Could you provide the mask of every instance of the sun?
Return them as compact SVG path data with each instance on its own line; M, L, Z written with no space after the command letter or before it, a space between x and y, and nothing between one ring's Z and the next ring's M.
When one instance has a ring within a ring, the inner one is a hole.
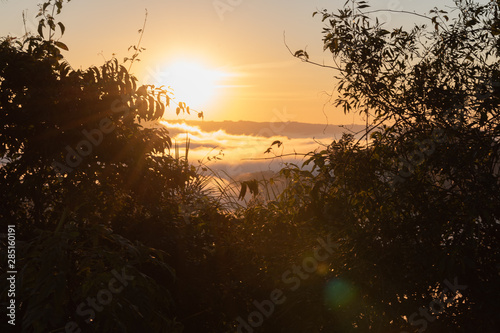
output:
M168 86L173 90L174 98L176 102L184 102L192 109L199 111L204 110L209 104L213 102L217 94L218 89L223 80L228 74L221 70L211 69L205 67L200 63L192 61L176 61L167 65L162 69L161 78L161 82L157 82L158 84Z

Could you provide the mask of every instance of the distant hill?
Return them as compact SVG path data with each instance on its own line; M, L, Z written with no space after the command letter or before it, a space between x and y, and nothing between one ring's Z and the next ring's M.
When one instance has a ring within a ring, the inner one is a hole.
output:
M362 132L366 126L356 124L344 125L336 125L314 124L295 122L272 122L234 121L212 121L182 120L175 119L166 121L173 124L184 123L190 126L194 126L198 127L205 132L214 132L223 129L226 133L234 135L252 135L265 137L280 136L285 136L289 138L340 138L344 132L351 133L355 133Z

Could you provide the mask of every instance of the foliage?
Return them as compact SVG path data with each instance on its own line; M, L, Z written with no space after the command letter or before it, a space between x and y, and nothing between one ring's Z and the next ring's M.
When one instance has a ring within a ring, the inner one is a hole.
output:
M64 26L55 22L54 11L59 13L63 0L42 4L39 36L28 35L20 40L8 36L0 41L0 153L2 157L0 184L2 188L0 217L3 226L10 224L16 225L18 246L17 267L23 268L18 277L18 328L23 331L43 332L64 329L65 322L75 317L76 306L90 295L97 292L110 277L111 271L127 267L134 275L133 287L115 296L117 300L103 310L101 320L90 326L80 318L76 319L84 331L132 331L149 327L153 331L180 331L170 309L173 300L163 281L173 280L173 270L165 262L164 254L136 241L129 241L114 231L121 225L146 219L148 215L158 213L164 219L177 214L176 195L194 173L186 162L176 160L168 154L171 144L167 129L141 126L141 122L160 119L170 101L170 92L151 86L137 86L135 77L114 59L99 67L75 70L65 61L61 52L66 46L53 38L56 24L64 31ZM46 40L41 33L45 23L50 29ZM2 302L8 299L2 289Z
M173 320L165 318L165 314L171 313L172 303L169 292L159 285L151 276L163 270L162 279L173 279L170 267L163 262L163 253L136 243L131 242L104 226L88 224L81 226L74 222L68 222L61 225L61 229L56 231L40 230L32 240L19 242L18 253L20 272L16 277L18 281L16 299L19 305L17 326L24 331L44 332L51 331L63 331L72 322L85 332L113 332L134 331L145 328L157 332L170 332L179 331L180 327ZM113 291L111 303L102 305L101 311L95 311L93 317L88 311L91 307L88 302L88 296L99 300L101 290L109 290L109 284L112 279L116 279L113 271L130 276L127 286L117 282L111 285L122 290L118 292ZM2 298L7 299L6 294L2 292Z
M333 56L338 81L336 103L347 112L362 112L373 119L362 142L350 134L309 154L302 166L289 164L270 180L247 180L229 184L203 175L194 167L173 147L166 129L156 124L170 103L171 92L148 85L137 87L135 77L115 59L85 70L75 70L63 60L64 46L55 39L56 31L65 32L54 18L63 1L41 6L43 36L7 37L0 41L0 152L3 157L0 174L1 225L16 224L18 246L18 329L27 332L63 331L67 321L75 321L83 331L220 332L237 330L236 318L246 319L257 310L255 303L269 299L273 290L283 290L285 298L254 332L453 332L498 331L500 205L499 155L499 33L498 2L482 5L469 1L456 1L457 10L447 13L434 8L425 25L387 30L365 1L349 1L338 13L318 12L325 23L324 46ZM75 312L81 302L97 295L122 268L135 278L89 323ZM333 241L335 248L294 290L283 274L313 257L320 238ZM441 294L449 281L466 287L432 320L417 320L433 300L457 295ZM301 49L294 55L312 64L311 56ZM190 111L183 102L175 112ZM2 303L5 299L6 288L1 290Z
M456 1L457 13L450 19L445 11L431 10L431 31L424 25L418 25L409 31L399 28L388 31L383 25L369 16L369 7L365 1L352 1L352 6L346 6L336 14L330 14L326 10L319 12L327 26L324 30L324 46L334 57L338 72L338 96L334 102L346 112L359 111L373 116L373 124L367 131L373 132L367 145L363 146L346 137L320 152L312 154L309 161L319 172L309 181L317 186L308 193L320 198L304 205L304 209L313 212L316 219L328 226L341 245L342 256L331 264L337 277L347 277L360 292L354 313L338 309L348 323L344 331L392 331L400 328L432 332L497 331L499 324L495 314L498 308L498 284L500 251L497 242L500 230L499 181L500 149L499 145L498 34L494 28L498 23L498 3L482 5L467 1ZM431 323L422 324L409 316L421 307L426 308L436 296L432 290L455 278L468 288L462 294L464 299L450 303ZM295 55L309 62L309 56L299 51Z

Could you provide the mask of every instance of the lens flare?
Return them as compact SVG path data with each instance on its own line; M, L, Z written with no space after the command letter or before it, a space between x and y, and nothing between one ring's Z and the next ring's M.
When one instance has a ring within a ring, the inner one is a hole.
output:
M325 288L324 292L325 304L330 308L334 308L343 307L348 305L352 303L356 297L357 293L356 288L349 282L339 278L337 278L328 282Z

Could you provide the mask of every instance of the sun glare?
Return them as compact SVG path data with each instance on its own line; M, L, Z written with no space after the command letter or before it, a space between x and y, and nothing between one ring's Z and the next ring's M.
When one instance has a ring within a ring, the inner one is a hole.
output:
M159 84L171 87L173 91L176 102L184 102L193 109L200 111L204 110L209 104L213 102L217 94L217 90L225 77L229 74L219 70L209 69L199 63L186 61L177 61L165 67L161 76L162 80Z

